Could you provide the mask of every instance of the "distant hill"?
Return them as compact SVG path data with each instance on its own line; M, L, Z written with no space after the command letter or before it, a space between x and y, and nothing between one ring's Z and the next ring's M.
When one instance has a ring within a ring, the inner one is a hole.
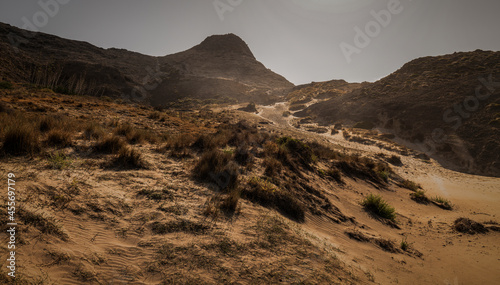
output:
M242 102L254 101L264 103L274 101L294 85L281 76L269 70L261 63L257 61L244 41L232 34L208 37L200 44L186 51L162 57L149 56L116 48L102 49L85 42L70 40L47 34L30 32L0 23L0 76L6 80L44 85L61 92L114 97L150 103L154 105L162 105L182 98L201 99L227 99Z
M366 121L374 123L378 127L387 129L439 159L444 163L450 163L459 170L473 173L500 176L500 82L500 52L478 51L472 52L464 52L441 56L420 58L407 63L399 70L375 83L367 84L350 92L313 105L297 114L301 116L311 116L324 125L338 122L353 123Z

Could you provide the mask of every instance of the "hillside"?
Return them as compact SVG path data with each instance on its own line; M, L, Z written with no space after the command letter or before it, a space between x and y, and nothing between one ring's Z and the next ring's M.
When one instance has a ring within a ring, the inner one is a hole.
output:
M211 99L240 102L272 102L286 90L294 86L290 82L266 68L263 64L257 61L244 41L234 35L211 36L195 47L186 51L161 57L149 56L121 49L102 49L85 42L70 40L51 35L26 31L0 23L0 56L1 60L0 75L5 80L35 84L69 94L83 94L118 98L128 101L141 101L157 106L181 99Z
M290 284L435 284L456 282L490 284L498 283L499 226L498 178L474 177L443 169L433 161L425 161L407 154L348 141L340 135L321 135L288 127L280 109L270 106L258 106L259 114L238 111L239 105L231 108L215 106L189 111L172 109L157 111L150 107L121 104L91 97L57 94L51 91L14 85L0 90L0 167L2 184L7 185L7 173L14 174L16 202L15 220L18 224L16 239L17 284ZM10 284L5 260L0 275L0 284ZM0 247L0 254L7 257L9 250L5 241ZM1 203L0 214L8 217L7 203ZM2 201L7 200L7 190L0 194Z
M500 90L498 82L500 78L500 52L477 51L434 57L426 57L414 60L406 64L399 70L375 83L369 84L350 92L313 105L295 115L303 117L310 116L322 124L346 123L351 126L357 123L369 122L381 129L395 134L411 147L421 150L438 159L446 166L454 169L471 173L500 176Z

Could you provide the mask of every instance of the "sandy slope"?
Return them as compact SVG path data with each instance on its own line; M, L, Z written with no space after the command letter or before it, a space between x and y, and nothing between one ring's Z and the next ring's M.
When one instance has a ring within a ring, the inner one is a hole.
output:
M394 187L377 191L398 211L401 230L394 229L375 221L359 209L357 202L361 199L362 195L373 192L373 188L361 182L348 182L343 191L332 190L332 199L343 212L356 217L359 223L357 229L370 235L388 238L398 242L405 238L424 256L418 257L384 252L370 244L357 242L350 239L343 233L345 229L328 221L310 217L304 226L312 234L322 239L328 244L338 248L345 260L363 269L368 275L373 274L376 283L385 284L500 284L500 233L492 232L485 235L464 235L453 231L451 227L454 220L460 217L467 217L478 222L499 221L500 213L500 179L470 175L452 171L444 168L433 160L428 162L409 156L400 156L404 166L393 167L394 171L403 177L420 183L429 197L438 195L451 200L454 206L453 211L446 211L435 206L418 204L407 198L410 192ZM345 148L360 152L368 156L383 153L389 155L396 154L378 147L346 141L342 135L318 134L296 129L290 126L290 118L286 118L281 115L286 109L286 103L279 103L273 106L260 107L259 117L272 121L271 129L285 128L305 138L327 141L337 148Z

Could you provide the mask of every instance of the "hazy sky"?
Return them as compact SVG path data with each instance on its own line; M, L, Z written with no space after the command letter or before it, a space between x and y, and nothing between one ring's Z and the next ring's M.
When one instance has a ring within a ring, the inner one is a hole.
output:
M25 24L23 18L41 31L66 38L86 41L103 48L118 47L150 55L165 55L185 50L199 43L209 35L233 33L241 37L249 46L258 60L274 71L296 84L335 79L344 79L351 82L373 81L387 75L401 67L405 63L417 57L480 49L500 51L500 0L494 0L281 0L145 0L141 1L125 0L0 0L0 21L22 28ZM44 13L43 2L48 5Z

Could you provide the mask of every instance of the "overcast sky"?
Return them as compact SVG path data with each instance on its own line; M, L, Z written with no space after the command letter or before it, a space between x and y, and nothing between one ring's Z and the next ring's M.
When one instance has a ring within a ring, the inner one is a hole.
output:
M373 81L385 76L401 67L405 63L420 56L447 54L455 51L490 50L500 51L500 1L496 0L266 0L146 0L142 1L124 0L0 0L0 21L22 28L27 20L42 32L53 34L66 38L86 41L103 48L116 47L158 56L183 51L199 43L209 35L233 33L241 37L249 46L258 60L271 69L296 84L335 79L344 79L350 82ZM58 9L51 4L45 13L40 3L56 3L60 3Z

